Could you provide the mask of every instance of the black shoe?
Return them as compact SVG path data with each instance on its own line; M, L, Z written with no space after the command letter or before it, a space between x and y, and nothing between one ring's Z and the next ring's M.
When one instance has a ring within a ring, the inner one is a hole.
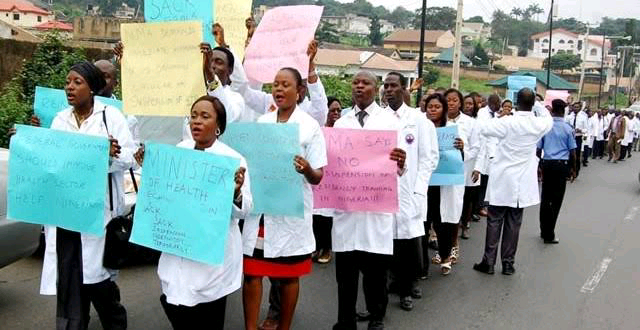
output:
M402 297L400 300L400 308L406 311L411 311L413 308L414 307L412 298L409 296L405 297Z
M587 163L583 163L582 167L583 166L584 167L588 167L588 164Z
M371 317L371 314L367 311L363 311L365 312L357 312L356 315L356 321L358 322L362 322L369 321Z
M369 322L367 329L370 330L384 330L384 323L381 321L372 321L374 320L370 321Z
M421 299L423 295L421 289L417 287L416 287L411 290L411 297L414 299Z
M483 260L483 262L476 264L474 264L473 269L480 272L491 275L494 274L494 266L492 265L486 264Z
M438 249L438 247L437 240L432 240L428 242L428 247L432 249L437 251Z
M465 228L463 228L461 234L460 238L461 237L463 239L469 239L469 232L468 234L469 229Z
M477 222L481 221L480 220L480 216L476 215L478 214L473 214L472 217L472 221Z
M512 262L503 262L502 273L502 274L507 275L512 275L515 273L515 269Z
M348 330L357 329L357 325L355 322L351 323L352 324L338 322L333 326L332 330Z
M545 244L558 244L559 242L559 240L558 239L546 240L545 238L544 243Z

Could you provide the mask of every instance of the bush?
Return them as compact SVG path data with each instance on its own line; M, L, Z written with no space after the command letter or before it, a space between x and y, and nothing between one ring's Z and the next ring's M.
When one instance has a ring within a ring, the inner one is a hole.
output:
M507 68L503 65L499 64L494 64L493 66L493 70L498 71L506 71Z
M24 96L21 92L21 87L19 83L19 79L15 78L12 81L8 82L0 92L0 147L8 149L9 139L7 132L15 123L22 124L26 123L31 114L32 110L30 104L24 101Z
M325 89L325 91L328 97L333 96L339 100L343 108L352 106L352 102L351 81L350 77L345 76L341 75L321 75L320 78Z

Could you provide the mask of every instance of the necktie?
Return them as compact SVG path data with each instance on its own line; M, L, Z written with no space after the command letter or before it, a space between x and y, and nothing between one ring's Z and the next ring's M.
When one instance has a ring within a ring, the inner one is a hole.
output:
M367 113L366 111L362 110L361 111L357 113L358 121L362 128L364 125L364 120L368 114Z

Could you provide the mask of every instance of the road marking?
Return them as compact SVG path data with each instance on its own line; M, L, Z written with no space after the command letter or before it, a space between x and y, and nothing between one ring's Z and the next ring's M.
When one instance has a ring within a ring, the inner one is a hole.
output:
M640 209L640 207L636 206L635 206L631 208L627 214L624 219L625 222L629 222L633 220Z
M580 292L585 293L592 293L598 285L608 268L609 265L612 259L607 257L602 260L598 268L594 270L594 271L584 284L580 290Z

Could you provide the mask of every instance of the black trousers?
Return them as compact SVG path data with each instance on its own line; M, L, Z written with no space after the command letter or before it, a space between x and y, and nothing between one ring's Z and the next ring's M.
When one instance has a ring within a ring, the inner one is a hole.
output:
M478 194L478 203L477 205L478 209L473 211L476 215L480 210L482 208L486 206L485 200L487 187L488 185L488 175L482 174L480 178L481 182Z
M127 329L127 321L126 310L120 303L120 293L116 284L109 279L95 284L83 284L82 259L82 250L80 233L63 229L57 227L56 238L57 268L58 276L57 291L56 330L83 330L88 328L90 317L90 307L92 303L97 312L103 328L108 330Z
M478 195L480 190L480 186L466 186L463 199L463 207L460 221L463 226L467 226L471 219L472 215L474 211L479 210L478 203L479 200Z
M597 157L604 157L604 153L606 142L605 140L599 141L595 140L597 141L594 141L594 146L593 150L592 159L594 159Z
M422 243L421 245L422 236L410 239L398 239L394 240L394 251L392 265L392 271L394 278L394 282L397 288L398 294L401 297L405 297L410 296L415 280L419 277L422 265L421 256Z
M523 208L516 208L490 205L488 209L487 228L486 232L485 249L483 258L483 262L490 265L495 265L497 257L498 244L502 235L501 248L501 258L502 262L508 262L513 263L515 258L519 237L519 233L522 221L523 212Z
M331 237L331 233L333 220L331 217L327 217L319 215L313 215L313 230L316 242L316 251L320 251L322 249L327 250L331 250L332 246Z
M363 281L363 288L367 311L371 314L371 320L376 321L381 321L384 319L388 302L387 289L387 271L389 267L391 256L360 251L351 251L347 252L335 252L335 258L336 278L338 286L338 322L333 329L357 329L356 320L356 306L359 286L358 285L360 273L362 273Z
M459 224L445 223L442 222L440 211L440 203L441 195L439 186L431 186L427 193L427 201L428 205L427 214L427 219L432 223L436 232L439 252L439 254L442 260L449 257L453 243L452 238L453 232L458 225Z
M579 174L581 166L581 161L580 163L582 152L582 145L583 139L582 141L582 136L576 136L575 139L577 148L575 149L576 155L576 178Z
M583 154L582 155L582 159L583 165L586 164L588 164L588 160L591 155L592 151L592 148L587 145L585 145Z
M629 148L625 145L621 145L620 148L620 155L618 159L618 160L622 160L626 158L627 154L627 148Z
M554 161L542 160L542 166L543 176L540 211L540 225L541 237L546 240L553 240L555 237L555 228L557 220L562 204L566 188L567 177L569 176L570 169L567 161Z
M217 330L224 329L227 295L211 302L201 303L191 307L171 304L166 301L166 295L163 294L160 298L161 304L174 330L206 329Z

